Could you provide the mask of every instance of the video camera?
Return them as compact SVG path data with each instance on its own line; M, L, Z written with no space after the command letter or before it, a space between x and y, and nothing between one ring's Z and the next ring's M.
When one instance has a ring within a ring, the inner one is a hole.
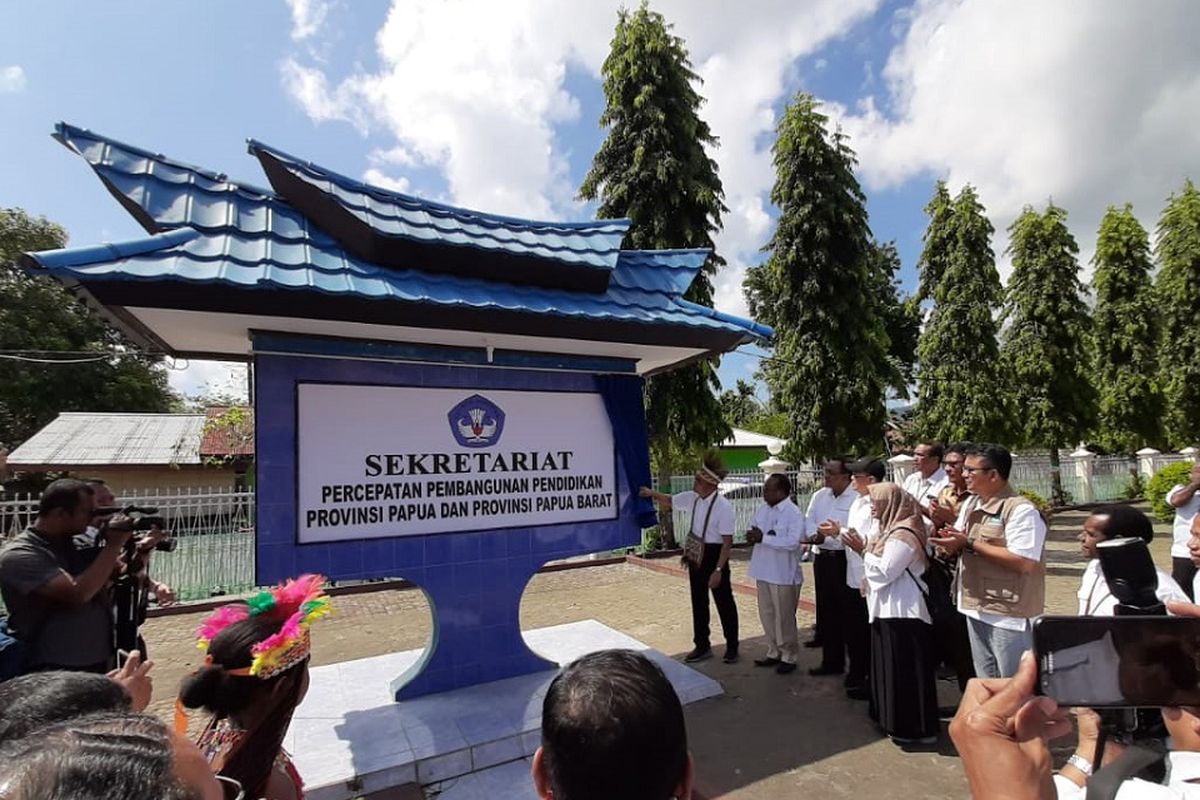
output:
M166 519L158 514L158 507L127 505L125 506L101 506L94 509L94 517L109 517L119 514L129 518L129 525L122 524L118 526L109 523L108 527L117 530L131 530L138 534L131 538L135 548L139 550L148 550L142 545L149 540L149 534L139 532L147 532L157 528L165 530L167 526ZM177 540L169 536L154 543L153 549L162 552L173 552L177 546Z

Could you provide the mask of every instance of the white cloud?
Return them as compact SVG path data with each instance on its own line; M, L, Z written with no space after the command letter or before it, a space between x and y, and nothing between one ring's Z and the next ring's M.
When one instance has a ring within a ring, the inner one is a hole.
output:
M180 368L168 370L168 380L171 388L185 397L195 397L203 395L230 396L242 402L246 402L247 392L247 368L245 364L232 362L193 360L180 362Z
M485 4L466 0L396 0L375 40L381 67L334 82L320 69L289 60L283 64L283 82L312 119L319 122L339 119L396 137L396 166L421 165L442 171L453 203L537 219L574 216L576 187L567 176L564 145L555 134L557 124L578 120L579 103L564 86L568 68L579 68L598 78L611 38L621 0L582 0L572 3L532 0ZM662 0L654 5L685 39L708 101L701 113L722 142L716 153L730 211L716 245L730 264L717 280L717 306L737 314L746 312L740 288L746 265L752 263L770 228L765 199L773 180L769 147L759 147L759 139L774 128L773 105L785 90L795 59L813 52L872 11L879 0L753 0L736 5L712 0Z
M866 97L853 111L842 110L842 121L860 158L861 172L870 188L891 187L921 174L947 178L953 190L967 182L975 184L998 232L996 248L999 253L1007 243L1005 229L1027 203L1042 208L1050 197L1067 211L1085 263L1090 258L1099 221L1107 205L1132 202L1143 223L1152 228L1165 199L1200 162L1200 16L1189 0L1166 0L1151 4L1106 0L1046 3L1035 0L1014 0L1003 5L945 0L922 0L899 20L901 39L882 72L886 94Z
M292 17L293 25L291 36L294 41L301 41L311 38L321 29L329 12L331 3L326 0L286 0Z
M399 193L411 193L410 181L403 176L395 177L389 175L378 168L372 167L363 173L362 180L367 184Z
M0 93L14 93L23 91L26 87L27 82L25 73L22 67L18 65L11 65L13 66L0 67Z

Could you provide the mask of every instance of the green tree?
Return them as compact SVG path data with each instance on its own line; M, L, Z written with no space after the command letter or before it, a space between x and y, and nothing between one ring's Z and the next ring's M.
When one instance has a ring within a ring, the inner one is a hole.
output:
M1095 293L1094 325L1095 377L1100 394L1098 413L1098 442L1107 449L1131 453L1143 447L1156 445L1161 438L1163 404L1156 378L1158 351L1158 324L1150 275L1152 267L1149 237L1133 213L1131 205L1127 204L1121 209L1110 206L1101 222L1093 264L1095 268L1092 283Z
M736 382L736 390L726 390L720 397L720 403L724 419L729 425L744 428L763 413L763 409L757 397L755 385L740 379Z
M1078 275L1077 245L1066 224L1067 212L1051 203L1042 215L1028 206L1009 228L1013 271L1005 294L1004 317L1007 323L1002 350L1006 373L1018 390L1018 444L1050 449L1053 504L1062 505L1065 501L1059 464L1059 446L1078 441L1093 427L1097 400L1088 373L1087 344L1091 326Z
M706 150L718 142L698 113L703 101L695 86L701 81L691 67L684 41L673 33L663 17L643 4L637 11L621 10L609 54L602 67L606 107L599 122L609 129L580 188L581 198L600 201L598 215L602 218L628 217L633 223L623 246L640 249L683 248L714 248L713 234L720 229L724 194L715 163ZM720 388L714 364L705 360L649 379L646 390L646 414L651 449L661 485L666 483L684 458L705 447L725 440L730 434L716 394ZM711 308L713 296L712 276L724 262L714 251L684 297ZM662 517L668 539L673 538L669 514Z
M1161 384L1166 401L1166 430L1169 443L1176 448L1200 443L1200 304L1200 193L1191 180L1186 180L1181 192L1170 197L1158 224L1156 253L1160 269L1156 280L1156 295L1162 323L1162 340L1160 350Z
M917 436L948 441L1004 441L1008 431L1008 411L1001 376L996 312L1002 302L1003 292L991 244L993 228L972 186L966 185L953 200L943 182L939 182L925 211L930 218L919 263L920 280L917 301L932 301L918 345L917 405L912 428Z
M78 359L94 358L84 363L52 364L0 358L0 444L11 448L19 444L64 411L169 411L173 399L160 359L136 353L116 330L53 280L27 275L16 263L20 253L64 247L67 238L63 228L43 218L33 218L20 208L0 209L0 352L44 359L62 358L54 353L71 352Z
M777 137L773 150L776 179L770 196L780 213L772 236L765 248L767 262L749 269L744 289L753 315L775 328L774 358L762 366L775 405L790 417L788 454L795 461L853 450L880 450L884 431L886 390L903 380L888 354L890 344L877 296L879 256L868 225L863 193L853 172L857 158L840 131L828 131L828 120L810 94L798 93L777 124Z

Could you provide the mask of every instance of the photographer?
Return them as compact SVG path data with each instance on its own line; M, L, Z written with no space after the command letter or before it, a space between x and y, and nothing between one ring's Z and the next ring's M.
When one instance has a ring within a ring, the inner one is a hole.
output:
M125 546L133 532L130 519L119 514L104 525L104 540L83 568L73 538L85 533L94 516L95 500L93 488L78 480L62 479L50 483L40 499L37 519L31 526L8 542L0 553L0 593L9 612L10 631L26 646L26 671L60 669L104 673L111 669L113 660L111 599L106 588Z
M958 750L974 798L1054 798L1084 800L1093 772L1101 768L1093 764L1099 727L1094 713L1086 711L1079 712L1079 743L1072 760L1055 776L1048 742L1069 734L1072 729L1065 710L1049 697L1034 697L1038 669L1032 654L1026 652L1013 679L971 680L949 731ZM1170 734L1172 749L1167 755L1167 776L1163 784L1132 778L1122 781L1114 796L1120 800L1169 800L1200 797L1200 709L1189 707L1162 708L1163 721ZM1173 615L1200 617L1200 606L1172 601L1168 608ZM1110 742L1104 752L1104 766L1108 766L1121 755L1121 746Z
M146 656L148 647L139 633L139 628L145 622L150 596L161 606L171 605L175 599L173 591L165 584L154 581L149 574L150 559L155 549L172 550L174 543L162 526L162 518L150 515L158 509L127 506L120 512L131 515L135 535L127 542L113 579L112 594L115 644L118 653L137 650ZM96 496L94 523L102 527L106 520L118 512L114 497L103 480L93 479L88 481ZM88 552L89 538L94 552L95 542L103 539L99 535L99 528L89 528L88 534L75 537L76 546L83 552Z
M172 605L175 601L175 594L169 585L154 580L149 573L150 558L153 550L159 548L159 542L169 541L169 534L157 525L153 525L147 535L136 537L141 553L140 583L148 593L153 595L158 606L163 607ZM115 498L104 480L96 478L85 481L92 487L95 494L95 504L98 509L105 510L113 508L117 505ZM110 516L101 514L94 518L93 524L83 536L75 537L77 549L95 545L99 525Z

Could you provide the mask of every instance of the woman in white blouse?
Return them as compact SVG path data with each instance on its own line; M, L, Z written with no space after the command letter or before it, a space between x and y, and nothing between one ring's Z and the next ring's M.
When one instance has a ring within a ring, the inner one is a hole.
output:
M878 533L868 545L857 535L842 534L846 546L862 554L868 593L868 609L871 622L871 715L885 732L900 746L927 746L936 743L939 722L935 678L936 657L931 621L924 598L925 587L919 580L926 567L925 530L920 510L911 496L894 483L878 483L869 487L873 513L879 522Z

